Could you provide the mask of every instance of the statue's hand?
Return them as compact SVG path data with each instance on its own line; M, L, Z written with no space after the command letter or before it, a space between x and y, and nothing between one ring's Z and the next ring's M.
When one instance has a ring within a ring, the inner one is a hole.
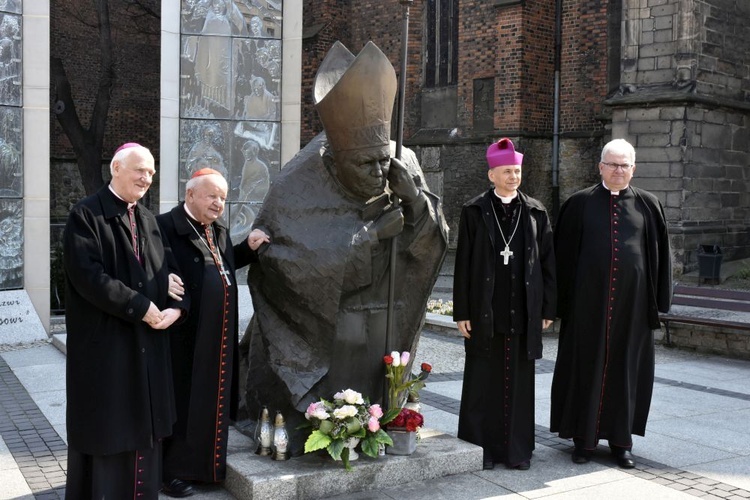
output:
M374 231L378 240L383 240L392 238L401 233L404 226L404 216L401 208L397 207L381 215L373 224L370 229L370 231Z
M388 176L389 187L404 203L409 204L415 202L419 197L420 192L405 166L401 161L395 158L391 158L391 161Z

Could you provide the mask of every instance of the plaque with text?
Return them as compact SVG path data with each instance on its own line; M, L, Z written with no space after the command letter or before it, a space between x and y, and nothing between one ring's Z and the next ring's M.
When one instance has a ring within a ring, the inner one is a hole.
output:
M10 345L33 342L40 340L46 340L48 336L25 290L0 291L0 345Z

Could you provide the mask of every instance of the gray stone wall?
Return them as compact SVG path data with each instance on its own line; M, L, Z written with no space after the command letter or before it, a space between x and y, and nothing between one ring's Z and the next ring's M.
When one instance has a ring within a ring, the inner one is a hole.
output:
M750 32L746 27L750 19L750 1L728 2L724 0L647 0L625 0L621 93L607 102L613 107L611 136L627 138L635 145L637 154L637 168L633 183L656 194L663 203L670 226L677 272L697 269L697 251L700 245L719 245L726 261L750 256L750 107L750 74L747 70L747 56L750 52Z
M750 183L748 175L750 162L750 117L743 111L692 104L675 105L650 103L614 110L612 136L626 138L636 146L636 171L633 184L657 194L664 206L669 223L676 262L687 272L697 267L697 250L700 245L719 245L726 260L747 257L750 253L747 227L750 220Z
M673 322L670 327L670 336L673 343L681 348L695 349L695 351L750 360L750 336L747 331L725 328L720 328L695 325L687 325Z

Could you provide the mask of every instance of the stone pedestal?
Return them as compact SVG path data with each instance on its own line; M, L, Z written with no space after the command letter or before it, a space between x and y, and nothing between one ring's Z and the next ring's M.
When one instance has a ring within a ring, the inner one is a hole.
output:
M259 499L309 499L324 498L347 493L388 488L412 481L422 481L450 475L482 470L482 448L448 435L425 429L421 429L422 438L414 453L408 456L385 455L373 459L361 453L358 461L351 463L352 471L346 471L342 465L334 461L324 452L306 455L282 462L259 456L254 453L255 448L251 440L232 430L230 434L227 477L224 486L237 498L242 500Z

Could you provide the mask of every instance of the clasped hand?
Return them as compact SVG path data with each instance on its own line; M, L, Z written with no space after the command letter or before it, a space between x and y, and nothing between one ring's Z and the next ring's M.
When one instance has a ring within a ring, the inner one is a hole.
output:
M152 329L161 330L169 328L181 315L181 311L176 308L168 308L160 311L158 307L152 302L142 320L149 325Z

